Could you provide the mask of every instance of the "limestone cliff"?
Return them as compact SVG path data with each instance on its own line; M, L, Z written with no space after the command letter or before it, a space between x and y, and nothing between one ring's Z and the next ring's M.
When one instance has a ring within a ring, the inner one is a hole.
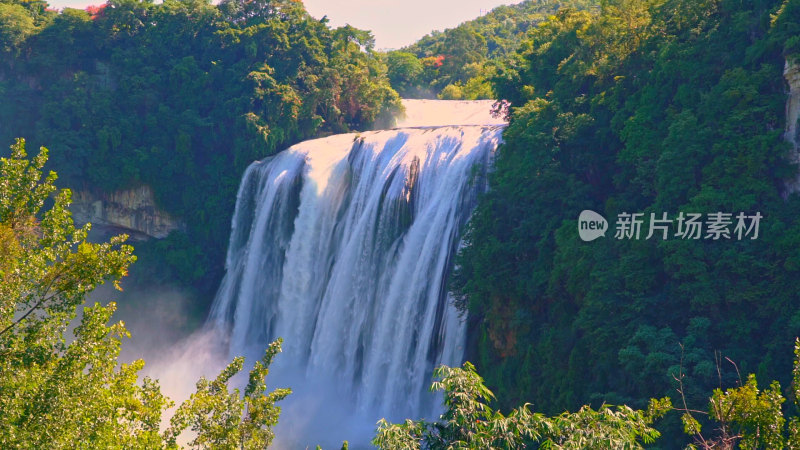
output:
M92 223L94 228L103 227L117 228L131 235L132 239L142 240L152 238L165 238L171 231L185 228L185 224L156 207L152 191L149 186L141 186L133 189L104 194L100 194L89 191L73 191L73 203L71 209L73 213L73 217L78 224Z
M787 59L784 71L784 75L789 87L789 94L786 105L786 130L784 136L785 140L791 143L794 147L794 151L792 154L793 161L800 163L800 129L798 129L798 119L800 119L800 63L796 60ZM789 192L796 192L800 191L800 177L799 177L787 184Z

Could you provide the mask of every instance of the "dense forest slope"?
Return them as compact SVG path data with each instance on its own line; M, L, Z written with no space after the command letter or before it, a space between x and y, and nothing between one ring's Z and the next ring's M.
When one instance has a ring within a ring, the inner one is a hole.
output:
M511 102L511 121L491 179L492 190L483 198L469 226L466 248L461 252L453 287L473 319L473 361L505 407L529 401L553 413L590 401L643 406L646 398L675 394L674 376L682 369L688 399L702 410L712 387L735 384L738 374L756 373L759 379L787 381L793 338L800 335L800 197L788 187L798 174L792 147L783 139L788 88L782 72L800 57L800 2L793 0L620 0L604 2L601 11L562 10L532 31L492 80L497 97ZM733 213L732 231L739 212L762 215L758 239L723 239L680 239L674 222L668 239L647 238L650 213L675 219L679 213ZM597 211L613 224L620 213L645 213L640 239L616 239L613 227L604 237L589 243L578 238L577 217L585 208Z
M162 277L215 289L220 275L235 197L240 176L248 164L282 149L291 144L319 134L366 128L399 106L398 96L389 86L385 66L374 50L370 33L349 27L333 29L308 15L299 1L224 1L217 6L201 0L170 0L157 4L152 1L113 0L100 7L84 10L66 9L59 13L47 9L44 2L1 0L0 7L0 140L6 150L16 136L26 136L30 146L47 145L51 150L51 163L69 188L97 191L103 195L144 185L152 188L157 206L186 223L186 232L175 232L164 241L138 246L140 256L155 255L151 262L160 268L145 267Z
M435 31L413 44L399 50L388 52L386 56L392 86L404 97L431 98L437 96L444 99L489 99L494 97L489 80L495 72L496 62L504 60L516 51L526 33L560 9L566 7L585 9L600 6L596 0L526 0L517 4L498 7L482 16L445 31Z

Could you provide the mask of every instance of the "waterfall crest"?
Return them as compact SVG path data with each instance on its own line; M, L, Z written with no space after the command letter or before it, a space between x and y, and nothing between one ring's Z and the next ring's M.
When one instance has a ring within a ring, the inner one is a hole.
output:
M282 336L285 350L277 359L269 381L287 384L297 392L304 385L312 398L321 387L335 392L346 405L342 408L373 431L376 420L431 417L437 409L437 398L427 391L435 365L459 365L463 360L466 327L453 306L445 287L460 236L479 195L486 187L485 176L502 135L503 125L471 125L400 129L340 135L300 143L267 160L254 163L246 170L239 189L226 263L226 273L211 312L210 323L230 336L231 353L258 357L269 341ZM284 412L294 407L290 396ZM353 436L332 437L340 442Z

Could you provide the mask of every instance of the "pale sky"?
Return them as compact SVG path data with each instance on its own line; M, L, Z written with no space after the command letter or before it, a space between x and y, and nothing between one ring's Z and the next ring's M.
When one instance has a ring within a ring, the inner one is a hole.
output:
M303 0L311 15L317 18L327 15L332 26L340 26L348 23L354 27L371 30L376 38L376 47L380 49L397 48L410 44L434 30L441 30L454 27L463 22L479 16L500 5L518 3L522 0ZM49 0L51 7L60 9L64 7L83 8L89 5L106 3L104 0Z

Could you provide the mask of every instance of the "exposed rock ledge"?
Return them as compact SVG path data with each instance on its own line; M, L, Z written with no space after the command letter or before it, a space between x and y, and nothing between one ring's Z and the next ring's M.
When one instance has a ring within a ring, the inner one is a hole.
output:
M152 191L149 186L141 186L133 189L104 194L99 194L88 191L73 191L73 202L71 209L75 221L79 224L92 223L94 228L103 227L118 229L131 235L131 239L144 240L151 238L164 238L173 230L184 229L184 224L156 207Z
M798 120L800 117L800 63L787 59L784 71L784 75L789 87L789 94L786 105L786 130L784 136L785 140L791 143L794 147L793 160L800 163L800 131L798 128ZM787 184L788 192L796 192L800 191L800 177Z

